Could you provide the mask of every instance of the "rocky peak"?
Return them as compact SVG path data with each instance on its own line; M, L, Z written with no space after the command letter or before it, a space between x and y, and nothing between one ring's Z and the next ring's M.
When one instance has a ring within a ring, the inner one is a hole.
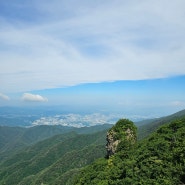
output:
M118 150L118 148L121 148L126 150L129 147L127 146L133 145L136 141L136 131L137 129L131 121L126 119L120 119L107 133L107 139L106 137L107 142L106 146L107 152L107 157L109 158L110 156L115 154Z

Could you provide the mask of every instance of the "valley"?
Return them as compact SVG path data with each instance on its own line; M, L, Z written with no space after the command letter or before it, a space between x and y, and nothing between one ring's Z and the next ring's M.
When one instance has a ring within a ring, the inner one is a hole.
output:
M77 178L81 179L80 175L84 169L85 171L87 165L98 165L98 160L105 160L99 163L103 166L99 169L103 168L106 164L106 137L108 130L112 128L114 124L101 124L90 126L79 127L58 125L38 125L30 127L18 127L0 126L0 156L1 160L0 165L0 184L13 185L35 185L46 184L50 185L57 184L84 184L79 182ZM146 143L152 138L158 128L166 125L177 120L181 120L182 124L181 125L180 136L177 135L181 149L177 155L183 155L184 149L184 140L182 140L184 125L185 110L181 111L169 116L160 118L145 120L135 123L138 128L137 137L139 140L138 149L134 149L137 156L142 154L137 153L141 150L145 151L148 147ZM117 162L115 160L115 165L121 165L119 157L123 153L122 149L118 154L115 155ZM183 173L184 160L181 160L182 172ZM160 130L157 137L160 137ZM141 158L141 155L136 158ZM162 160L157 158L156 158L156 160ZM127 157L129 161L131 159Z

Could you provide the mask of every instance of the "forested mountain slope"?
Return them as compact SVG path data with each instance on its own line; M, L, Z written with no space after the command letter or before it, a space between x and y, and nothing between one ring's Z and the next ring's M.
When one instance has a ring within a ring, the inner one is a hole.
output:
M184 121L184 110L173 115L155 120L145 121L144 128L145 134L139 126L139 139L142 136L149 136L146 138L136 142L136 128L129 119L126 123L129 129L121 124L111 125L102 125L91 127L78 128L58 126L37 126L29 128L15 127L0 127L0 184L13 185L38 185L42 184L53 185L58 185L87 184L90 182L96 184L143 184L147 184L146 181L150 184L174 184L184 182L185 150L184 137L185 139ZM112 140L113 145L106 146L106 136L108 128L113 132L109 135ZM107 155L105 148L109 149L115 144L113 155L111 156ZM98 158L101 158L91 165L87 167L81 172L81 168L91 163ZM123 139L128 138L133 138L131 145ZM151 135L148 135L161 125L164 126ZM122 133L122 130L125 130L126 134ZM105 159L105 156L109 156L109 159ZM120 137L122 141L119 142Z
M84 135L73 132L55 136L46 140L40 142L23 150L0 164L0 184L16 185L22 182L25 178L29 178L34 177L34 180L36 180L35 174L39 178L37 179L48 178L47 171L51 171L60 175L68 170L86 165L93 161L94 159L105 156L105 147L104 149L105 141L106 131L104 131L93 134ZM55 168L55 166L60 166L60 168ZM31 180L27 181L31 183ZM64 168L62 173L62 168ZM59 163L56 162L59 161Z
M168 122L178 119L185 117L185 110L184 110L177 112L171 115L159 118L153 119L144 120L139 122L134 123L138 126L138 138L141 139L147 136L151 133L153 132L159 127Z
M41 171L35 175L24 179L20 182L20 185L40 185L41 183L45 184L58 185L62 185L71 184L70 181L75 174L83 167L94 162L94 160L103 156L105 156L105 150L103 150L103 145L94 145L94 144L83 148L80 150L74 150L70 152L68 152L53 164L47 168Z
M10 156L10 155L14 154L25 147L32 145L38 142L46 139L59 134L63 134L68 133L74 131L77 133L82 134L86 134L95 133L100 131L105 130L111 127L111 125L107 124L103 125L98 125L96 126L79 128L56 125L54 126L43 125L26 128L24 127L16 127L0 126L0 161L4 160Z
M77 175L72 184L77 185L95 185L99 184L108 185L154 185L179 185L185 183L185 118L183 118L178 120L167 123L146 139L143 140L138 143L131 143L125 134L125 140L120 142L117 147L116 153L107 159L103 158L98 160L91 165L86 167ZM128 124L127 120L123 121L123 125ZM122 131L118 128L119 132L123 135Z
M25 147L51 137L58 134L68 133L69 132L74 131L77 133L83 134L94 133L103 130L108 129L112 127L112 125L108 124L104 124L106 125L95 125L97 126L78 128L65 126L55 125L56 126L43 125L26 128L24 127L16 127L0 126L0 159L1 161L5 158L19 150ZM156 119L146 120L139 122L134 123L138 126L138 137L139 139L143 138L147 136L158 128L158 127L171 120L171 121L181 117L185 116L185 110L183 110L169 116Z

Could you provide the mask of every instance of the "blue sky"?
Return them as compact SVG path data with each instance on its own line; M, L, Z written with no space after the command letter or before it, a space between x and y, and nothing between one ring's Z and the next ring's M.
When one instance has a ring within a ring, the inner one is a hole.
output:
M96 106L122 110L148 110L152 111L157 109L161 111L167 112L179 110L185 107L184 89L185 75L185 13L184 9L185 5L185 0L167 1L143 0L139 1L133 0L128 1L122 0L100 0L89 1L83 0L76 1L74 0L63 1L55 0L51 1L47 0L35 0L29 1L13 0L0 1L0 106L9 105L33 105L37 104L52 105L56 104L67 105Z

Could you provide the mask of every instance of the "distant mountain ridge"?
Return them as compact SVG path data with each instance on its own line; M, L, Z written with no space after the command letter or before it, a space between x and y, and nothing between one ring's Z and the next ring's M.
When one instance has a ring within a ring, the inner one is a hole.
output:
M109 124L99 125L91 127L76 128L72 127L56 126L50 126L44 125L27 128L23 127L14 127L0 126L0 184L13 185L38 185L42 184L55 185L71 185L73 178L80 172L81 168L91 163L97 159L105 157L106 153L105 147L106 143L106 137L107 131L113 126ZM169 116L157 119L149 120L145 120L138 129L139 131L138 135L141 141L140 143L145 142L146 139L142 140L142 138L147 136L151 138L150 133L152 133L159 127L170 123L175 120L178 124L178 119L185 120L185 109ZM165 129L162 130L163 136L160 136L160 132L158 132L160 137L168 138L165 134ZM103 168L107 163L105 160L102 165L100 159L100 163L98 162L94 165L101 164ZM158 162L160 162L156 157L150 159ZM109 165L113 164L110 156ZM182 137L177 139L181 141ZM178 133L182 136L182 132ZM173 142L173 138L169 140ZM131 165L130 161L127 165ZM145 144L144 147L150 144ZM180 149L180 156L182 151ZM123 141L123 146L125 145ZM143 149L141 153L145 150ZM172 134L170 130L170 134ZM119 150L121 150L122 146Z
M10 157L5 161L0 163L0 184L15 185L19 184L24 178L29 178L30 176L34 176L38 175L38 179L39 178L49 171L52 173L52 168L56 169L57 166L60 166L61 171L63 168L63 173L72 168L81 167L92 162L97 158L105 156L105 142L106 130L92 134L78 134L74 132L71 132L54 136L45 140L39 142L31 146L25 148L18 153ZM44 175L44 179L48 177L48 175ZM32 183L29 180L26 184ZM36 177L32 179L34 184L34 180Z
M85 134L96 133L96 132L105 130L111 127L113 125L107 124L103 125L95 125L97 126L78 128L65 126L55 125L53 126L43 125L32 127L27 128L23 127L14 127L0 126L0 160L2 160L8 156L9 155L14 153L27 146L29 146L46 139L59 134L63 134L73 132L80 134Z
M137 125L138 129L138 136L140 139L145 137L149 135L149 134L153 132L159 127L168 122L170 122L185 117L185 109L183 110L182 110L168 116L163 117L159 118L145 120L137 122L134 123Z
M166 121L170 120L174 120L185 116L185 109L182 110L177 112L169 115L167 116L159 117L161 118L148 119L142 120L134 123L137 124L139 126L141 126L154 122L162 120L168 120Z
M111 128L113 126L110 124L105 124L103 125L97 125L95 126L78 128L65 126L57 125L49 126L51 125L43 125L31 127L25 128L27 127L16 127L0 126L0 159L6 158L6 156L25 147L33 144L58 134L62 134L67 133L73 131L80 134L89 133L93 133ZM179 118L185 117L185 110L183 110L168 116L160 118L144 120L139 122L135 122L135 123L138 128L138 138L141 139L147 136L165 123Z

